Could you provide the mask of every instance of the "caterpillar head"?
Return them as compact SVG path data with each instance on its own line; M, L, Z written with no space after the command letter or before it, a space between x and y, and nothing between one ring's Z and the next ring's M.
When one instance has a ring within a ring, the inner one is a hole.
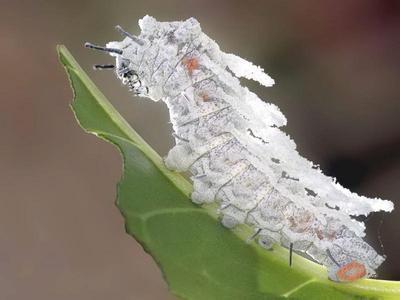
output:
M86 47L107 52L116 59L115 65L94 65L95 69L114 69L118 78L136 95L146 97L156 101L161 99L164 92L162 89L164 81L168 75L175 66L173 59L185 44L195 36L201 33L200 25L195 19L191 18L183 22L158 22L152 17L146 16L138 22L142 32L138 36L134 36L123 29L119 26L115 26L118 32L125 37L124 40L117 42L110 42L104 47L86 43Z

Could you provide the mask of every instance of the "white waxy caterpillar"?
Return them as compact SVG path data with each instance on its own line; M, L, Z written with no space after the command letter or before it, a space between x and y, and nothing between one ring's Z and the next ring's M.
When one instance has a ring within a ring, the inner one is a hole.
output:
M180 22L158 22L152 17L146 16L138 22L142 32L136 37L116 26L125 38L120 42L109 42L105 48L87 43L87 47L106 51L116 58L116 72L118 77L137 95L156 101L162 100L169 108L176 144L165 159L166 166L174 171L191 171L194 188L191 198L196 204L218 202L223 225L230 228L243 223L250 225L254 230L254 236L262 246L268 249L274 244L279 244L310 257L328 268L329 278L336 281L353 281L366 276L373 276L384 258L363 240L365 227L363 222L357 221L354 217L377 211L392 211L393 203L386 200L366 198L351 192L323 174L318 167L298 154L295 143L279 127L286 125L286 118L275 105L265 103L240 83L238 76L254 80L265 86L271 86L275 83L262 69L237 56L222 52L216 43L201 31L199 23L193 18ZM114 65L97 65L96 68L114 68Z

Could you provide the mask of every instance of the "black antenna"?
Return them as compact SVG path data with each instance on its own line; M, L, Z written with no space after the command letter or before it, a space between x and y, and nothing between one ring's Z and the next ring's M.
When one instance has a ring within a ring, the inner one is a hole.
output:
M97 70L110 69L114 69L115 67L115 65L111 64L95 64L94 66L93 64L93 69Z
M341 267L339 263L334 259L329 249L326 250L326 251L328 255L329 258L340 268Z
M83 45L87 48L103 51L113 53L115 53L120 55L124 52L120 49L113 48L109 48L92 44L92 43L87 42Z
M251 242L253 240L258 236L262 229L260 228L259 228L254 232L256 233L254 233L248 238L246 242Z
M289 250L289 264L290 268L292 266L292 262L293 248L293 243L290 243Z
M127 37L131 39L138 44L142 46L144 45L144 42L140 39L126 31L119 25L118 24L115 28L121 35Z

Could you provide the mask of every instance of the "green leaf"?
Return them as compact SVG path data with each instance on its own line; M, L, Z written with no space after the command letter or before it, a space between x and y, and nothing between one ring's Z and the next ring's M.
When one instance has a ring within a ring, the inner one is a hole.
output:
M118 185L117 204L126 222L126 229L156 261L161 269L172 293L183 299L272 299L281 298L314 299L400 299L400 282L364 279L350 284L336 283L328 280L325 268L297 255L293 256L293 267L288 266L288 251L278 245L271 251L266 251L253 242L247 242L251 232L247 226L242 226L232 231L220 226L214 206L202 207L193 204L190 200L191 185L179 174L166 169L159 155L133 130L88 77L64 46L58 46L59 57L67 72L74 92L73 110L79 123L84 130L114 144L121 152L124 162L124 174Z

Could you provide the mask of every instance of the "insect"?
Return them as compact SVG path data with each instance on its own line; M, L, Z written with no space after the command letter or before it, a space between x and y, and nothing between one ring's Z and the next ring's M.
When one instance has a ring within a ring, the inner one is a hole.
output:
M376 211L393 211L393 202L360 196L347 190L330 177L325 176L320 169L297 152L295 143L279 128L286 125L286 119L277 106L263 102L239 82L240 77L254 80L267 87L274 85L274 80L259 67L235 55L223 52L215 42L201 31L200 24L193 18L179 22L158 22L152 17L146 16L138 22L142 33L137 37L116 26L124 38L121 42L111 42L104 47L86 43L86 47L108 52L116 61L115 65L96 65L95 69L114 69L118 77L136 95L156 101L163 101L168 106L176 144L169 152L165 160L166 166L175 171L191 171L194 190L191 196L192 201L199 204L217 202L222 224L230 229L242 223L247 224L255 230L252 238L268 250L275 244L279 244L293 251L299 252L327 267L329 279L336 281L353 281L366 276L375 276L375 271L384 260L384 256L380 255L363 240L365 227L362 221L357 221L354 217L369 214Z

